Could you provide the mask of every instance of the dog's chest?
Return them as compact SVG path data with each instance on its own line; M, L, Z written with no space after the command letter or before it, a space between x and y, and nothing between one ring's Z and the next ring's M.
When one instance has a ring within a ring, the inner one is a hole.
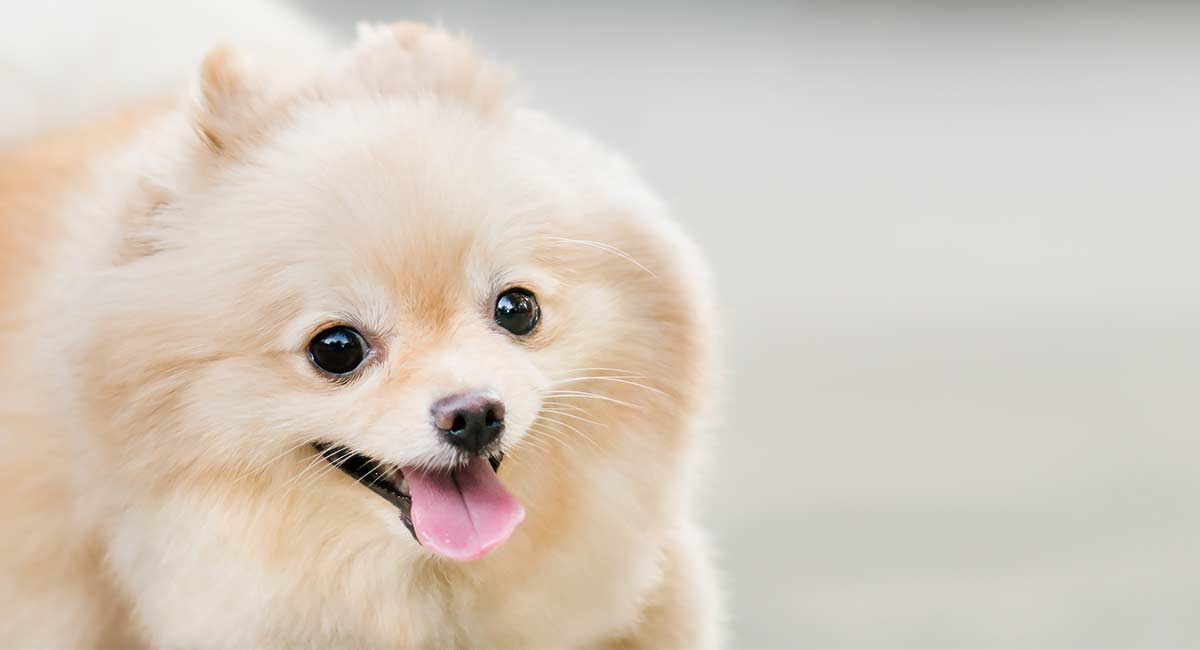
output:
M577 647L595 644L628 628L636 619L643 595L659 580L657 554L650 549L627 547L576 558L547 553L544 561L534 563L523 571L475 580L458 580L468 575L459 572L433 580L417 579L387 600L387 612L376 611L363 623L377 633L361 640L378 646L396 642L395 621L402 621L401 637L407 647Z

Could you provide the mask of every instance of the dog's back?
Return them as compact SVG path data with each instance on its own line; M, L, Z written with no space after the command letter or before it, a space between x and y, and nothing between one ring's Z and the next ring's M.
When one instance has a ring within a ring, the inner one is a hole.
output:
M152 102L136 109L33 137L0 154L0 331L7 333L0 341L0 574L7 577L0 585L0 636L15 647L129 647L130 639L95 635L96 631L124 629L111 620L126 616L109 590L94 534L74 516L80 511L68 471L72 450L65 432L44 415L55 411L56 399L44 363L39 362L39 296L43 294L45 276L52 271L54 252L66 235L63 202L87 175L91 163L116 150L162 107Z
M65 433L43 415L54 410L56 398L39 359L38 299L55 264L55 251L68 234L64 220L74 188L87 181L93 166L117 152L146 124L176 100L196 62L214 42L249 37L264 38L278 27L281 34L320 36L303 19L268 1L215 0L183 9L176 3L121 0L108 3L27 3L14 5L0 23L0 188L0 330L6 334L0 338L0 574L7 577L0 584L0 636L8 647L130 647L131 640L97 631L123 629L114 623L125 617L105 578L95 533L80 524L80 507L65 470L73 453ZM35 625L27 612L37 612Z

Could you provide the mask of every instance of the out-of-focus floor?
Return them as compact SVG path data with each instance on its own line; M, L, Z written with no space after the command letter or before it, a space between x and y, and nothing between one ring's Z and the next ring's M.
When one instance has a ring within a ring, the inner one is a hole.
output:
M715 267L723 309L729 380L704 509L720 549L736 647L1162 647L1200 644L1200 470L1200 5L1140 3L747 3L305 2L304 6L348 36L354 19L423 19L464 31L521 73L536 102L627 152L701 242Z

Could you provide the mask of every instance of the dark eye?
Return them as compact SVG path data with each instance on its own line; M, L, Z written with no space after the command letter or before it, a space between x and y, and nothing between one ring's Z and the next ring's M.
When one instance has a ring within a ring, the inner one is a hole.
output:
M508 290L501 294L497 300L495 311L495 321L503 328L516 335L525 335L532 331L536 326L540 318L540 308L534 295L524 289L517 288Z
M353 328L338 326L324 330L312 339L309 345L309 357L316 366L327 372L340 375L349 373L359 367L366 355L367 346L362 336Z

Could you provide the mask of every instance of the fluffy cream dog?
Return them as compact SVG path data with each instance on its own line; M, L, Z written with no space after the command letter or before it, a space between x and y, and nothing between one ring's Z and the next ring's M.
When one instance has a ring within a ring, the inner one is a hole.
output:
M697 253L621 159L580 134L514 102L507 78L445 32L409 24L368 30L354 47L317 64L253 68L224 48L206 57L190 102L161 101L27 143L0 156L0 543L0 633L7 647L707 647L716 643L715 587L688 505L694 451L711 390L712 314Z

